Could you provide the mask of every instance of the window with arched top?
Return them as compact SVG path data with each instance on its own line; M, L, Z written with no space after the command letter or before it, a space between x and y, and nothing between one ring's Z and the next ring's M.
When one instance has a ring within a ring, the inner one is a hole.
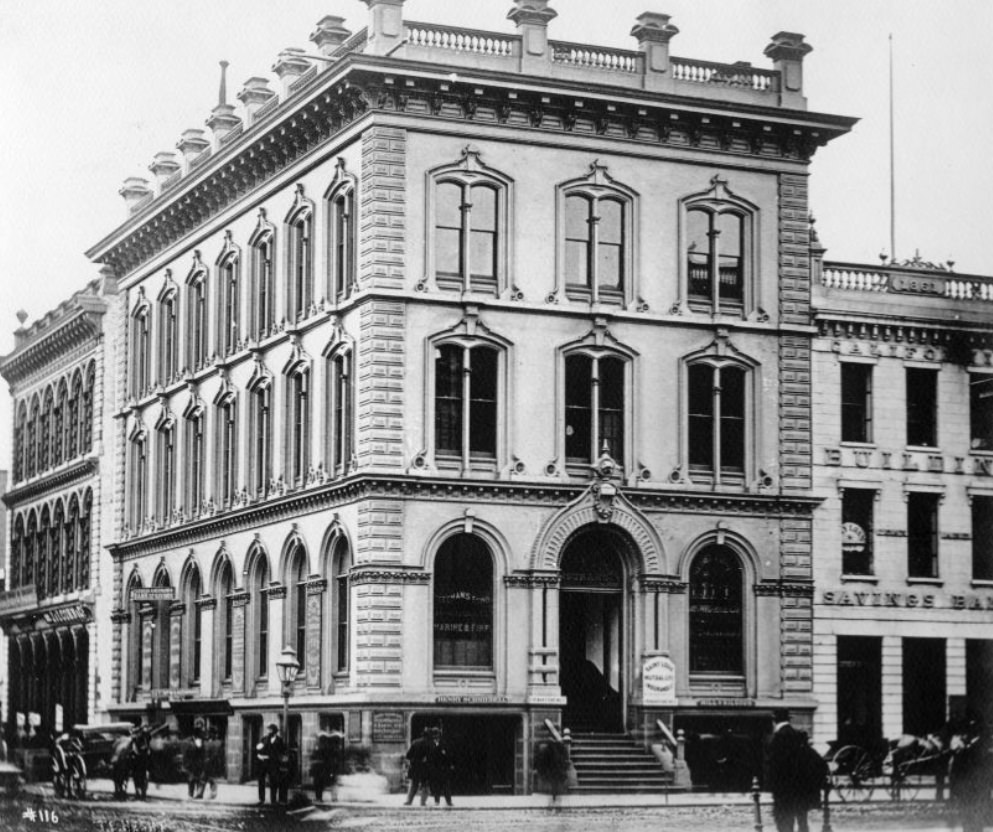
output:
M220 647L218 667L221 680L227 682L231 680L233 667L234 643L233 632L233 599L234 585L233 570L229 559L225 558L218 571L215 589L215 596L217 600L215 631L215 643Z
M152 619L153 629L151 641L151 672L152 688L157 689L169 688L170 636L170 605L166 603L156 603ZM152 587L166 589L172 586L167 572L163 569L158 572L153 580Z
M497 458L501 364L502 351L491 343L468 340L436 344L434 352L434 449L436 462L442 465L447 461L456 462L465 470L484 464L492 465Z
M79 555L78 584L81 589L87 589L90 585L90 571L92 535L93 499L93 490L88 488L84 495L79 521L78 548Z
M208 293L207 289L208 275L206 269L195 254L194 265L186 280L186 319L187 369L194 372L206 366L209 353L209 344Z
M348 472L354 452L354 388L352 351L348 348L339 348L332 352L327 359L327 373L325 418L326 420L325 469L336 474L343 474Z
M694 557L689 569L689 669L691 674L713 674L742 675L744 671L744 575L741 562L737 554L727 546L709 545Z
M294 203L286 219L287 279L287 319L291 322L297 322L308 316L313 297L313 205L304 195L303 186L298 184Z
M262 549L256 549L249 557L250 563L248 571L249 603L251 642L250 664L249 673L252 678L262 679L268 676L270 642L269 629L269 597L267 591L270 581L270 576L268 560Z
M184 572L182 587L182 599L184 606L181 643L180 670L180 687L189 687L200 681L201 672L202 640L202 608L198 601L203 593L202 584L199 568L191 561Z
M34 396L31 403L30 413L27 426L26 477L30 478L38 474L39 448L39 438L41 415L41 405L38 397Z
M148 467L146 434L144 430L138 430L133 434L129 443L128 476L128 525L133 534L139 532L147 516L147 509Z
M471 668L490 669L493 664L493 640L494 618L493 590L494 574L493 557L486 543L475 534L459 533L446 539L439 548L434 562L433 617L434 669L455 668Z
M140 302L131 314L131 323L129 359L131 367L131 395L135 398L141 398L151 389L151 320L150 307L147 302Z
M287 562L287 594L285 632L285 643L291 645L296 651L296 657L302 671L306 664L307 622L306 618L307 606L307 583L308 575L307 554L302 544L294 543Z
M31 511L28 516L27 526L24 538L22 581L22 585L31 587L35 582L37 536L38 526L37 517L34 511Z
M348 298L357 286L358 217L356 197L357 179L346 171L344 159L339 158L333 180L325 196L327 208L327 244L328 250L327 265L328 269L327 284L328 297L339 303Z
M39 471L45 471L51 466L51 450L52 440L51 431L53 422L54 400L54 392L50 386L45 392L40 417L39 456Z
M159 349L158 353L159 371L159 382L166 386L179 376L179 297L177 287L173 283L160 293L158 304L159 309L158 328Z
M217 262L216 276L218 298L217 321L217 353L222 356L229 356L237 351L241 334L241 268L240 251L230 242L230 231L224 248Z
M52 457L53 465L58 466L66 459L66 445L65 424L68 414L68 406L69 391L67 381L63 377L59 382L56 396L52 430Z
M82 409L83 382L81 373L78 369L73 374L68 402L68 408L65 421L66 451L66 461L73 459L81 452L80 441L80 416Z
M9 583L11 589L17 589L22 585L25 535L24 519L23 515L19 514L15 518L12 528L11 545L9 565Z
M85 454L92 450L94 421L94 401L96 378L96 370L95 363L91 361L86 369L82 390L82 397L80 423L80 451Z
M62 592L72 592L79 588L80 551L79 542L80 520L81 515L78 497L74 495L70 498L65 527L62 575Z
M26 476L26 455L27 451L28 411L26 403L22 401L18 407L14 430L13 478L15 482L21 482Z
M167 524L171 522L175 508L176 474L176 433L175 420L171 418L161 420L157 430L157 445L156 452L158 472L156 478L156 501L157 513L160 524Z
M287 482L297 487L305 485L310 460L311 418L311 399L310 370L305 364L292 369L287 378L285 411L287 431L286 438L287 455L286 460Z
M275 284L274 265L275 229L266 219L265 209L260 209L258 224L249 241L250 258L251 284L249 289L250 321L251 334L254 339L261 340L266 337L273 331L275 320Z
M628 358L600 351L580 351L565 355L565 438L564 445L567 464L578 465L591 465L605 450L617 463L624 464L627 412Z
M223 507L228 508L234 504L237 492L238 442L237 399L232 391L220 398L216 406L216 440L217 472L216 478L218 503Z
M502 173L485 165L480 159L480 152L470 145L463 149L461 161L437 169L428 173L428 266L430 276L440 289L498 294L509 286L510 239L509 235L513 182Z
M188 514L193 517L199 516L206 498L205 485L206 474L205 469L205 426L206 416L205 409L198 404L189 408L185 414L184 425L185 438L184 449L185 453L184 476L186 486L185 501Z
M249 457L251 492L256 499L262 499L268 495L273 473L272 466L272 384L269 379L253 387L249 392L250 412L250 427L249 434L251 443Z
M48 506L44 506L41 513L40 521L37 532L36 548L37 558L37 570L36 591L39 598L43 598L47 595L50 552L49 548L50 542L51 514ZM54 557L58 557L58 553L54 553Z
M64 551L65 515L63 503L61 499L56 502L49 534L49 554L48 595L56 595L61 591L62 583L62 575Z

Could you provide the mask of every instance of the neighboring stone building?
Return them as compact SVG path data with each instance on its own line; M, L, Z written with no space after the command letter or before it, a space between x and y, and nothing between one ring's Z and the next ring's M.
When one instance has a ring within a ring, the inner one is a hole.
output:
M772 69L675 58L668 51L676 29L665 15L643 14L632 31L638 51L550 41L548 0L516 0L509 14L517 33L478 32L403 20L404 0L367 0L370 25L353 35L336 16L322 19L312 37L324 59L285 49L273 67L281 89L251 77L240 91L241 114L222 96L203 130L186 130L174 154L156 155L154 186L135 178L124 183L130 217L87 253L120 278L118 373L127 386L113 403L116 496L113 553L112 716L170 718L184 734L202 717L225 737L229 778L253 777L252 747L282 706L277 661L287 644L304 665L289 694L290 737L308 757L318 728L342 728L349 742L371 746L378 767L396 777L403 749L424 725L441 723L460 760L458 789L529 792L532 748L547 719L576 729L627 732L641 745L655 740L658 720L694 735L735 731L753 763L771 706L789 706L804 725L813 713L811 343L807 176L813 150L849 129L853 120L807 111L802 89L803 36L781 31L766 49Z
M816 741L823 746L835 738L863 744L875 738L928 733L969 712L993 719L993 278L954 274L951 268L915 260L900 264L820 263L824 250L814 242L814 306L818 335L814 340L815 484L823 499L815 524L815 647Z
M9 536L5 591L0 594L0 622L7 640L5 727L11 737L34 733L43 744L54 730L93 721L108 706L108 689L100 686L99 664L110 660L110 643L96 639L97 622L109 620L112 599L100 589L110 586L110 557L101 544L106 527L100 509L113 503L107 493L108 466L100 462L107 452L103 402L113 377L107 332L115 329L111 312L116 299L116 281L106 273L26 328L23 312L13 352L0 359L0 373L10 386L13 399L14 443L10 484L3 498L7 513Z

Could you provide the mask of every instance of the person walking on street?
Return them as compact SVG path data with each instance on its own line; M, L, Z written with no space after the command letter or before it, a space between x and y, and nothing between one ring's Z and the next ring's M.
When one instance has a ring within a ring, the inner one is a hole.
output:
M988 728L974 721L970 725L961 742L961 747L955 750L951 764L949 788L952 803L960 820L963 832L981 832L993 824L993 800L990 795L993 784L993 739Z
M447 745L444 740L440 728L436 727L431 730L431 744L428 755L428 762L430 785L431 791L436 805L440 805L440 798L443 793L447 807L452 807L451 786L452 775L454 764Z
M427 790L429 786L429 755L432 745L431 728L425 728L421 737L414 741L408 750L406 755L409 765L410 786L404 805L408 806L412 804L415 795L421 791L421 806L425 805L427 800Z
M568 780L569 764L567 752L564 744L561 740L554 738L543 742L538 746L535 756L535 769L539 778L543 781L551 796L549 806L556 811L560 810L560 802L562 794L566 791Z
M338 746L341 733L322 731L318 735L314 751L311 760L310 770L315 792L315 802L322 802L324 790L330 787L332 803L336 800L335 785L337 778Z
M278 726L273 723L267 726L267 734L256 747L256 756L259 763L258 787L259 801L260 806L265 803L265 787L268 779L270 794L270 803L277 804L277 796L284 803L286 798L286 787L285 782L281 782L280 769L283 760L286 756L286 746L284 740L279 734Z
M773 732L769 747L768 766L768 786L773 798L773 813L777 832L808 832L807 816L809 795L804 793L804 786L798 776L798 763L801 747L806 746L805 737L790 724L788 711L778 708L773 713Z
M193 736L187 741L183 755L183 764L187 777L189 799L198 799L202 797L204 792L206 755L206 750L202 731L198 726L194 731Z

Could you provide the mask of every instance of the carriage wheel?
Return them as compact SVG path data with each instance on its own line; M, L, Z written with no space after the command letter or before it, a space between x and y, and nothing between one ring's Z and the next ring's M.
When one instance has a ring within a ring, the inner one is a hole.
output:
M919 773L909 772L905 772L898 778L894 780L893 787L893 796L895 800L915 800L920 793L926 779L925 775Z
M56 795L61 798L66 796L67 788L66 780L64 772L60 771L55 771L53 774L53 785Z
M81 800L85 799L87 791L86 773L83 763L77 759L72 761L71 772L69 778L69 788L72 795L77 799Z
M859 746L847 746L839 749L834 758L837 773L834 777L836 791L843 802L854 802L866 800L870 797L874 785L872 777L873 760L869 752Z

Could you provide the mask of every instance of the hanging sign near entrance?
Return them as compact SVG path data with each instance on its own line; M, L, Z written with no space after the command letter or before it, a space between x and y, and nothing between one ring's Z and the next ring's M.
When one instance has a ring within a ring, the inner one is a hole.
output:
M401 743L405 742L405 725L403 712L384 711L372 713L372 740L377 743L384 742L396 742Z
M644 658L642 675L643 683L643 703L647 705L675 705L677 701L675 691L675 665L668 656L653 656Z
M174 600L175 589L171 587L151 587L149 588L138 588L131 590L130 599L135 602L162 602Z

